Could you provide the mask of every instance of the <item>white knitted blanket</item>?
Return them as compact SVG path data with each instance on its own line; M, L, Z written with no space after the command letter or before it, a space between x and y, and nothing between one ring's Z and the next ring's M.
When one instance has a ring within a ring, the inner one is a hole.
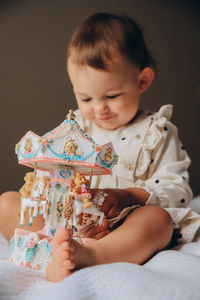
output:
M116 263L86 268L76 272L65 279L62 282L56 283L47 282L43 276L37 271L31 270L8 262L8 257L9 245L0 232L0 300L52 300L56 299L61 300L123 300L182 300L200 300L200 242L192 243L184 245L177 251L173 250L163 251L156 255L148 262L142 266L126 263ZM192 201L191 207L200 213L200 196Z
M38 272L19 266L13 264L7 261L9 245L2 235L0 235L0 300L42 300L46 299L51 300L55 299L64 300L98 300L102 299L107 300L135 299L144 300L150 299L157 300L173 300L185 299L200 300L200 243L192 243L185 245L178 251L173 250L160 252L147 263L143 266L126 263L117 263L86 268L76 272L59 283L52 283L48 282Z

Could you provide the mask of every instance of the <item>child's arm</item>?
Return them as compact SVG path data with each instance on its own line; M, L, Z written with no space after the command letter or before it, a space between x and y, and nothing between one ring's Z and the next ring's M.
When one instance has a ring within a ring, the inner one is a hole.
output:
M135 187L143 188L148 191L150 195L146 203L148 205L154 205L159 206L165 208L182 208L187 206L192 198L192 192L188 182L189 180L188 168L190 164L190 159L181 142L179 138L178 131L177 127L169 121L165 123L165 126L162 132L162 138L159 143L151 153L152 162L147 169L146 174L142 174L143 179L145 176L147 180L140 180L140 177L135 183ZM138 164L140 163L138 160Z

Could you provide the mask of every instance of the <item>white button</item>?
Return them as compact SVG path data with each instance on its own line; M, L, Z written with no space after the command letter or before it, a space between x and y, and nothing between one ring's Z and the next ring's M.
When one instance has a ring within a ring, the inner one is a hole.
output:
M129 164L125 167L129 170L132 171L134 167L134 165L130 164Z

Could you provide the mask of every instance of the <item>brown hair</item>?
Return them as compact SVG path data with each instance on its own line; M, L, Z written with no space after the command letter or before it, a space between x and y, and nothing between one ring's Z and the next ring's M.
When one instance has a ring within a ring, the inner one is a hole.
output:
M145 44L143 33L135 21L126 16L120 16L115 14L100 13L92 15L82 22L75 31L72 36L68 46L67 59L70 57L72 62L80 66L87 65L93 68L107 70L106 62L112 59L112 50L115 49L121 54L125 56L134 64L140 67L141 70L148 66L152 67L156 67L156 63Z

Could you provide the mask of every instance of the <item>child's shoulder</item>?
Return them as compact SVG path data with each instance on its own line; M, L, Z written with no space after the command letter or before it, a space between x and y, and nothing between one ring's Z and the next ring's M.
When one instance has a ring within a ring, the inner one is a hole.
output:
M145 112L147 116L149 115L151 119L151 121L149 129L152 133L159 132L160 132L161 135L167 135L164 133L168 132L168 134L172 135L177 134L177 126L172 123L171 119L173 112L173 105L169 104L167 104L162 106L161 106L159 110L156 112Z
M167 131L167 128L172 130L172 131L177 128L172 122L171 119L173 112L173 105L169 104L168 104L161 106L159 110L157 111L151 112L153 111L144 111L143 114L144 116L142 117L150 120L149 127L150 127L149 129L154 131L165 129L163 130Z
M159 110L156 112L149 111L145 111L145 113L148 117L148 115L152 115L155 121L156 120L161 119L163 118L169 121L171 119L173 112L173 105L169 104L167 104L162 106L161 106Z

